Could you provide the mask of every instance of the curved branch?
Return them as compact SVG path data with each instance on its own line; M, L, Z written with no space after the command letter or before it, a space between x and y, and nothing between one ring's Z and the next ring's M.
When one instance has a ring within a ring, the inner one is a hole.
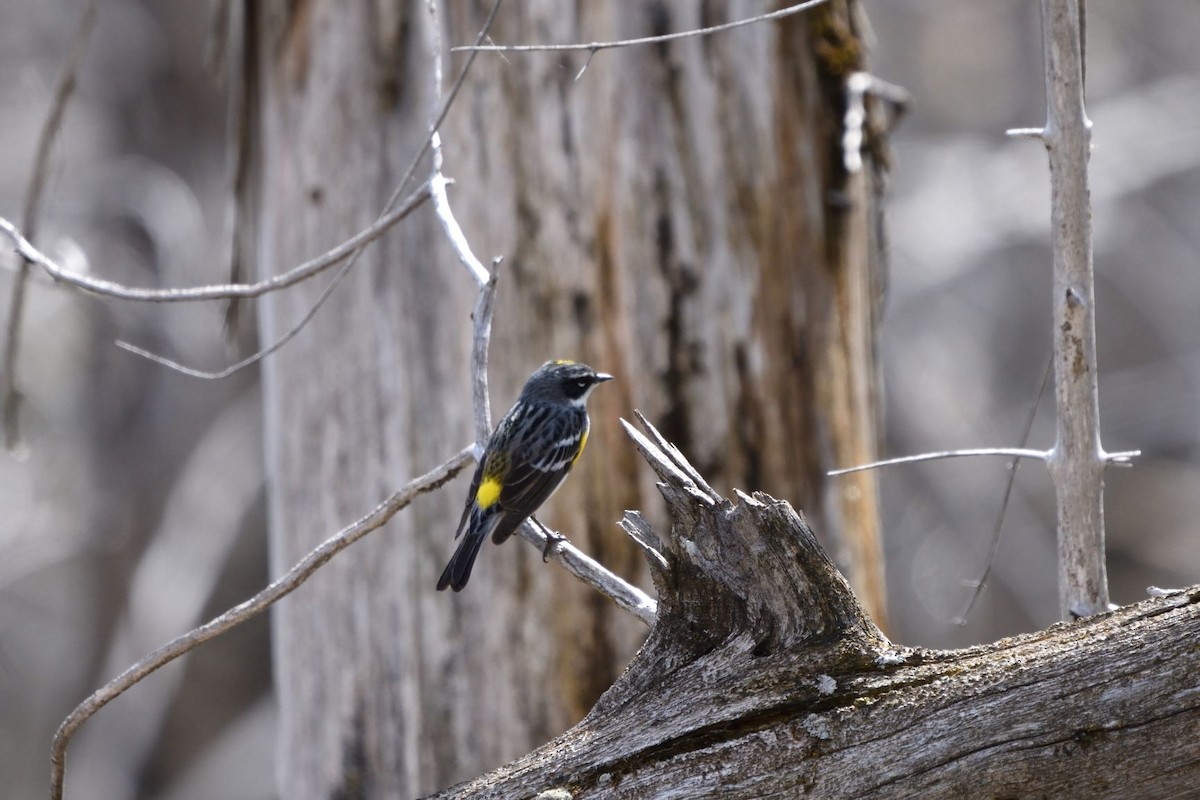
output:
M220 370L208 371L194 368L121 340L115 341L115 345L119 348L190 377L207 380L221 380L255 364L283 347L304 329L328 299L356 262L352 256L341 267L304 314L282 335L271 344L240 360Z
M295 590L333 557L369 533L381 527L419 495L435 490L453 478L473 461L472 448L467 447L443 464L410 482L376 507L373 511L328 539L305 556L286 573L248 600L169 642L141 659L80 703L63 721L54 736L51 751L51 800L62 800L66 751L71 739L80 726L111 701L150 674L205 642L256 616Z
M129 287L119 283L74 272L62 267L32 245L8 219L0 218L0 231L12 241L18 253L28 261L42 268L56 280L94 294L125 300L149 302L190 302L255 297L292 286L311 277L353 255L357 251L380 237L431 197L429 185L427 181L393 210L383 215L370 226L327 252L288 271L254 283L217 285L164 289Z
M260 361L278 350L299 333L315 315L345 275L353 266L364 249L365 243L350 253L345 264L307 311L289 330L273 343L249 356L221 370L207 371L189 367L165 357L124 342L118 341L116 346L192 377L204 379L223 379ZM445 118L474 61L474 53L466 61L445 101L441 103L438 113L431 126L430 136L426 138L388 200L383 213L376 224L383 220L396 205L404 188L416 173L417 168L425 154L432 146L438 130ZM494 21L502 0L496 0L476 42L483 42ZM440 76L440 53L434 58ZM428 183L422 188L430 190L431 198L433 185Z
M451 52L469 51L474 52L545 52L588 51L593 54L600 50L639 45L662 43L686 38L710 35L744 26L783 18L809 10L825 3L828 0L808 0L785 8L744 19L705 28L662 35L615 41L552 45L486 45L460 46L451 48Z

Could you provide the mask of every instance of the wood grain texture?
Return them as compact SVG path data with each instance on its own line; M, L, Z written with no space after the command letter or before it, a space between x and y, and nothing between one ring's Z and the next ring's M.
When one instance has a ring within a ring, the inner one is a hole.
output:
M642 447L662 483L675 522L661 540L656 582L661 594L659 622L631 667L577 727L515 763L437 796L462 798L558 796L576 798L814 797L819 798L1167 798L1192 796L1200 780L1200 693L1193 678L1200 663L1200 586L1140 603L1113 613L964 651L944 652L892 647L871 624L803 521L787 504L758 493L734 504L696 490L695 473L656 447Z

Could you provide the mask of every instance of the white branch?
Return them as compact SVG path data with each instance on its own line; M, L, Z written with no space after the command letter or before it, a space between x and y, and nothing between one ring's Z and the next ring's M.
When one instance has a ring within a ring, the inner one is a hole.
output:
M0 217L0 232L10 239L21 256L41 268L58 281L95 294L119 299L148 302L188 302L258 297L269 292L286 288L309 278L349 257L366 245L376 240L430 198L430 187L426 182L400 205L367 228L323 254L288 271L254 283L214 285L164 289L129 287L119 283L71 271L59 265L32 245L10 221Z
M657 602L642 590L621 578L575 547L564 537L551 531L538 521L530 518L517 530L517 534L546 554L546 558L557 563L577 578L611 599L620 607L631 613L648 626L654 626L657 614Z
M442 161L440 135L436 131L433 135L434 173L430 180L431 191L435 212L460 261L481 288L490 280L489 272L474 254L471 249L466 237L451 210L445 188L451 182L441 173Z
M1024 448L976 448L934 452L894 458L835 470L827 471L826 475L834 477L887 466L961 457L996 456L1033 459L1045 462L1050 459L1052 451L1039 450Z

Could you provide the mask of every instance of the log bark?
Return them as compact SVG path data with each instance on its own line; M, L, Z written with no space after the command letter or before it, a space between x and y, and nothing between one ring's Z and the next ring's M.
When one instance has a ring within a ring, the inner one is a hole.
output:
M648 425L649 438L633 433L639 449L654 469L675 521L660 542L636 514L626 518L627 527L646 548L660 594L660 614L653 633L627 671L579 725L531 754L495 772L436 795L441 798L760 798L764 797L867 798L1166 798L1193 796L1200 783L1200 694L1193 679L1200 664L1200 586L1178 591L1113 612L969 650L946 652L893 646L870 622L804 521L789 505L759 492L730 502L708 489L697 472Z
M576 82L588 53L482 56L442 128L454 212L481 259L504 254L492 339L490 376L497 416L510 405L526 376L547 357L574 357L618 376L590 402L593 424L588 453L540 517L612 570L646 582L642 560L613 524L625 508L645 507L650 490L615 421L636 405L655 415L719 486L751 485L791 499L833 524L856 525L859 517L824 507L824 470L874 446L874 433L833 419L875 407L861 382L828 393L820 387L875 368L845 359L873 359L872 308L837 287L874 267L845 242L874 219L873 191L852 198L844 192L839 133L844 76L863 65L851 2L833 2L808 14L701 39L599 53ZM420 501L383 531L326 568L274 614L276 682L280 703L281 796L412 796L452 783L528 751L578 721L620 674L645 635L645 628L518 545L485 549L467 592L450 597L431 590L448 556L466 488L466 479ZM472 441L469 310L476 294L430 214L407 222L370 249L306 330L263 366L273 570L277 573L412 476L430 468ZM428 3L408 0L345 4L323 0L266 0L250 5L256 103L254 184L258 273L264 278L323 251L372 222L428 132L432 93ZM494 42L564 42L635 37L702 27L759 13L755 4L561 3L556 0L510 0L491 32ZM264 298L259 320L263 342L273 342L305 312L322 286L304 285ZM473 42L491 4L453 2L441 10L445 43ZM462 61L446 59L448 78Z

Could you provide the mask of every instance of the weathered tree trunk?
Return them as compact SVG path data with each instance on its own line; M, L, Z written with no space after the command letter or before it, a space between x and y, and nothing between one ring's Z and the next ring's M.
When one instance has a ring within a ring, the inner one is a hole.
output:
M598 53L579 82L573 79L588 54L482 54L442 130L455 212L480 257L505 254L494 326L491 378L498 413L510 404L526 375L547 357L577 357L618 376L591 401L593 432L587 455L541 517L613 570L644 580L642 559L614 525L624 508L644 507L653 495L615 419L636 405L663 422L664 429L720 486L745 485L783 496L821 518L875 534L869 478L827 509L822 502L824 468L874 455L873 398L859 377L873 373L870 268L871 192L848 192L840 165L842 78L862 62L850 2L835 2L810 13L702 39ZM527 751L579 720L625 668L645 629L520 546L486 547L469 587L460 595L436 594L433 583L448 556L466 485L462 480L420 501L382 532L333 562L277 610L274 629L281 730L280 791L285 798L407 796L451 784ZM473 284L457 264L431 214L419 214L369 250L305 331L263 366L273 569L278 572L408 478L445 459L471 440L468 358ZM322 251L372 221L426 135L433 103L427 3L410 0L352 3L263 0L251 21L260 109L256 149L259 272L271 275ZM700 27L759 12L758 5L509 1L490 34L496 42L566 42L625 38ZM322 287L311 285L267 297L262 306L261 337L273 342L306 310ZM472 42L491 4L454 2L442 12L447 43Z
M624 522L649 551L660 596L659 617L651 636L628 670L577 727L516 762L444 793L443 797L644 798L1028 798L1142 800L1195 796L1200 780L1200 702L1193 678L1199 668L1200 586L1132 606L1117 612L968 650L943 652L892 647L866 616L804 522L788 504L760 493L738 496L736 506L719 495L647 425L652 440L633 434L658 475L675 522L660 542L632 512Z

